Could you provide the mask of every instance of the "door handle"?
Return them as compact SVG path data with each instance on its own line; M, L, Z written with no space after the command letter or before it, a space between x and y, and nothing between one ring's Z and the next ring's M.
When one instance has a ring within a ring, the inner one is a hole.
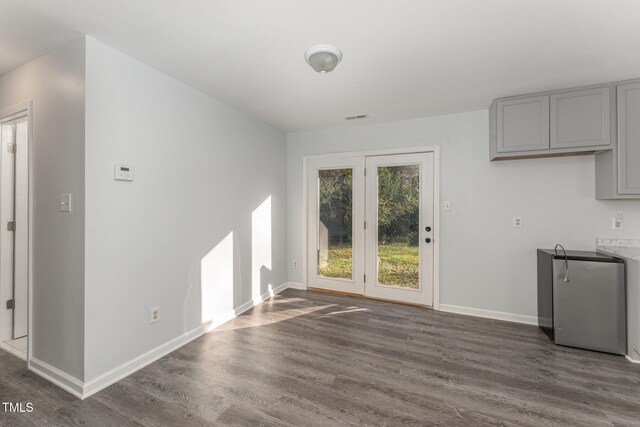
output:
M425 242L427 243L431 243L432 239L428 237L426 239L425 237Z

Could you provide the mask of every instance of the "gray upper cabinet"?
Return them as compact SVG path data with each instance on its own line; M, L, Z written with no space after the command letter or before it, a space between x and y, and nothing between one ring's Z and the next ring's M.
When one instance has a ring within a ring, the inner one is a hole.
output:
M640 195L640 82L618 85L618 166L618 193L624 195Z
M548 157L575 154L592 154L605 150L611 150L615 135L615 98L612 84L601 85L556 91L529 95L498 99L494 101L490 109L490 160Z
M496 99L492 104L489 111L490 160L522 159L584 154L595 154L595 186L597 199L640 199L640 79L520 96Z
M497 152L501 153L545 150L549 148L549 96L536 96L526 98L497 101L497 108L498 112L497 119Z
M618 83L614 92L617 97L615 118L613 122L614 137L611 151L604 151L596 155L596 199L640 199L640 80L632 80Z
M550 147L555 149L600 146L608 146L611 142L611 103L609 86L591 89L559 93L550 95Z

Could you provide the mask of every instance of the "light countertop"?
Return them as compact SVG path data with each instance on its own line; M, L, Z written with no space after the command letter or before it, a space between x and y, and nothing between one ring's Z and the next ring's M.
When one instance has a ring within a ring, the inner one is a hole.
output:
M613 239L597 238L597 250L606 252L626 258L640 261L640 240L628 239Z

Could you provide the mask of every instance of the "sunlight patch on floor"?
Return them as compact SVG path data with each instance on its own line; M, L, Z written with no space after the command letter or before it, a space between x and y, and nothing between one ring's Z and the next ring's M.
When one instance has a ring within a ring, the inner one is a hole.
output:
M212 333L256 327L269 325L293 319L297 317L308 315L323 310L329 309L336 306L334 303L328 305L324 305L289 309L270 312L271 311L259 312L260 311L252 312L250 316L240 316L216 329Z

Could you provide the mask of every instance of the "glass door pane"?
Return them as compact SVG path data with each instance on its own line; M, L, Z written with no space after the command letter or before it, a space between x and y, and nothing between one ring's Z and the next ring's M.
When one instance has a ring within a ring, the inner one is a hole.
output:
M420 208L420 165L404 165L402 166L384 166L378 167L378 189L377 193L378 201L378 239L377 280L379 284L417 289L419 288L420 256L419 244Z
M318 227L317 272L318 276L351 280L353 276L353 173L353 169L318 170Z

